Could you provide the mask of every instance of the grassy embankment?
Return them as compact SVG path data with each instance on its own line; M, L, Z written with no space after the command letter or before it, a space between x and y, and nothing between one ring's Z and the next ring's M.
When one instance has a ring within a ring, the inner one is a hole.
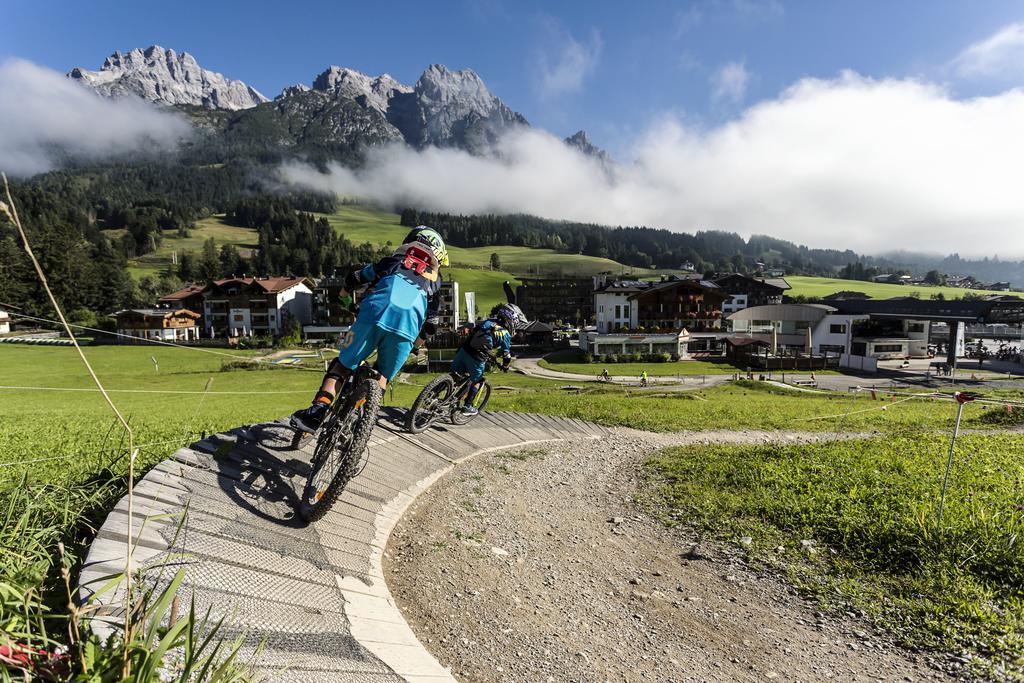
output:
M748 554L758 562L784 570L797 585L829 607L861 611L907 646L970 654L976 675L1004 668L1013 680L1024 677L1024 492L1024 469L1017 455L1024 446L1024 436L967 434L960 440L939 536L935 525L949 436L946 432L909 429L880 438L811 446L704 447L666 450L649 461L662 497L659 506L671 523L695 524L731 542L747 536ZM813 555L801 546L803 541L813 541Z

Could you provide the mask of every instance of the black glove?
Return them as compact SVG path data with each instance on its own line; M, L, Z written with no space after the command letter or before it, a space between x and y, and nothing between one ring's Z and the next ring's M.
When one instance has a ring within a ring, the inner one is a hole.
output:
M501 367L502 372L508 373L512 361L512 357L508 357L503 360Z

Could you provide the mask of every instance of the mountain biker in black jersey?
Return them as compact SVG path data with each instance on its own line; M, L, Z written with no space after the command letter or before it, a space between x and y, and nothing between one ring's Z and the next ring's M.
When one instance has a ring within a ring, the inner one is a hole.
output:
M450 369L454 372L469 375L472 382L464 400L462 412L468 416L477 414L478 409L472 404L482 384L487 360L492 351L497 350L502 359L502 370L507 371L511 363L511 342L513 333L526 327L527 321L523 311L514 303L502 303L494 307L489 318L477 324L460 348L452 362Z

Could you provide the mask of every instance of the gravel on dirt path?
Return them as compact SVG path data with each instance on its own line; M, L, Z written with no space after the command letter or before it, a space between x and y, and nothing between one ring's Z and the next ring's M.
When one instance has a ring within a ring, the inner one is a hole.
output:
M778 439L812 441L822 435L728 432L658 435L618 429L612 437L598 441L578 440L483 455L460 466L417 499L393 533L384 559L387 582L405 616L425 646L462 681L855 681L935 681L955 679L935 667L946 660L899 649L858 618L823 614L779 580L749 569L738 550L699 538L692 530L666 528L637 505L644 456L662 447L713 442L760 443Z

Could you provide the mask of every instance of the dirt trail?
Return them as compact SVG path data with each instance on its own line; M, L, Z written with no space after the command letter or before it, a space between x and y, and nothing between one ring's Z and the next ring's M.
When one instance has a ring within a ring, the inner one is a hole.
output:
M417 501L392 535L385 561L386 578L407 619L426 647L462 681L911 681L955 680L934 667L927 656L911 654L892 645L858 618L823 615L779 580L752 572L736 550L699 540L689 531L669 530L643 513L634 502L642 458L659 447L712 442L760 443L780 438L778 434L751 432L679 435L654 435L622 429L608 440L569 442L548 447L492 454L473 459L436 484ZM811 441L822 435L790 434L785 439Z

